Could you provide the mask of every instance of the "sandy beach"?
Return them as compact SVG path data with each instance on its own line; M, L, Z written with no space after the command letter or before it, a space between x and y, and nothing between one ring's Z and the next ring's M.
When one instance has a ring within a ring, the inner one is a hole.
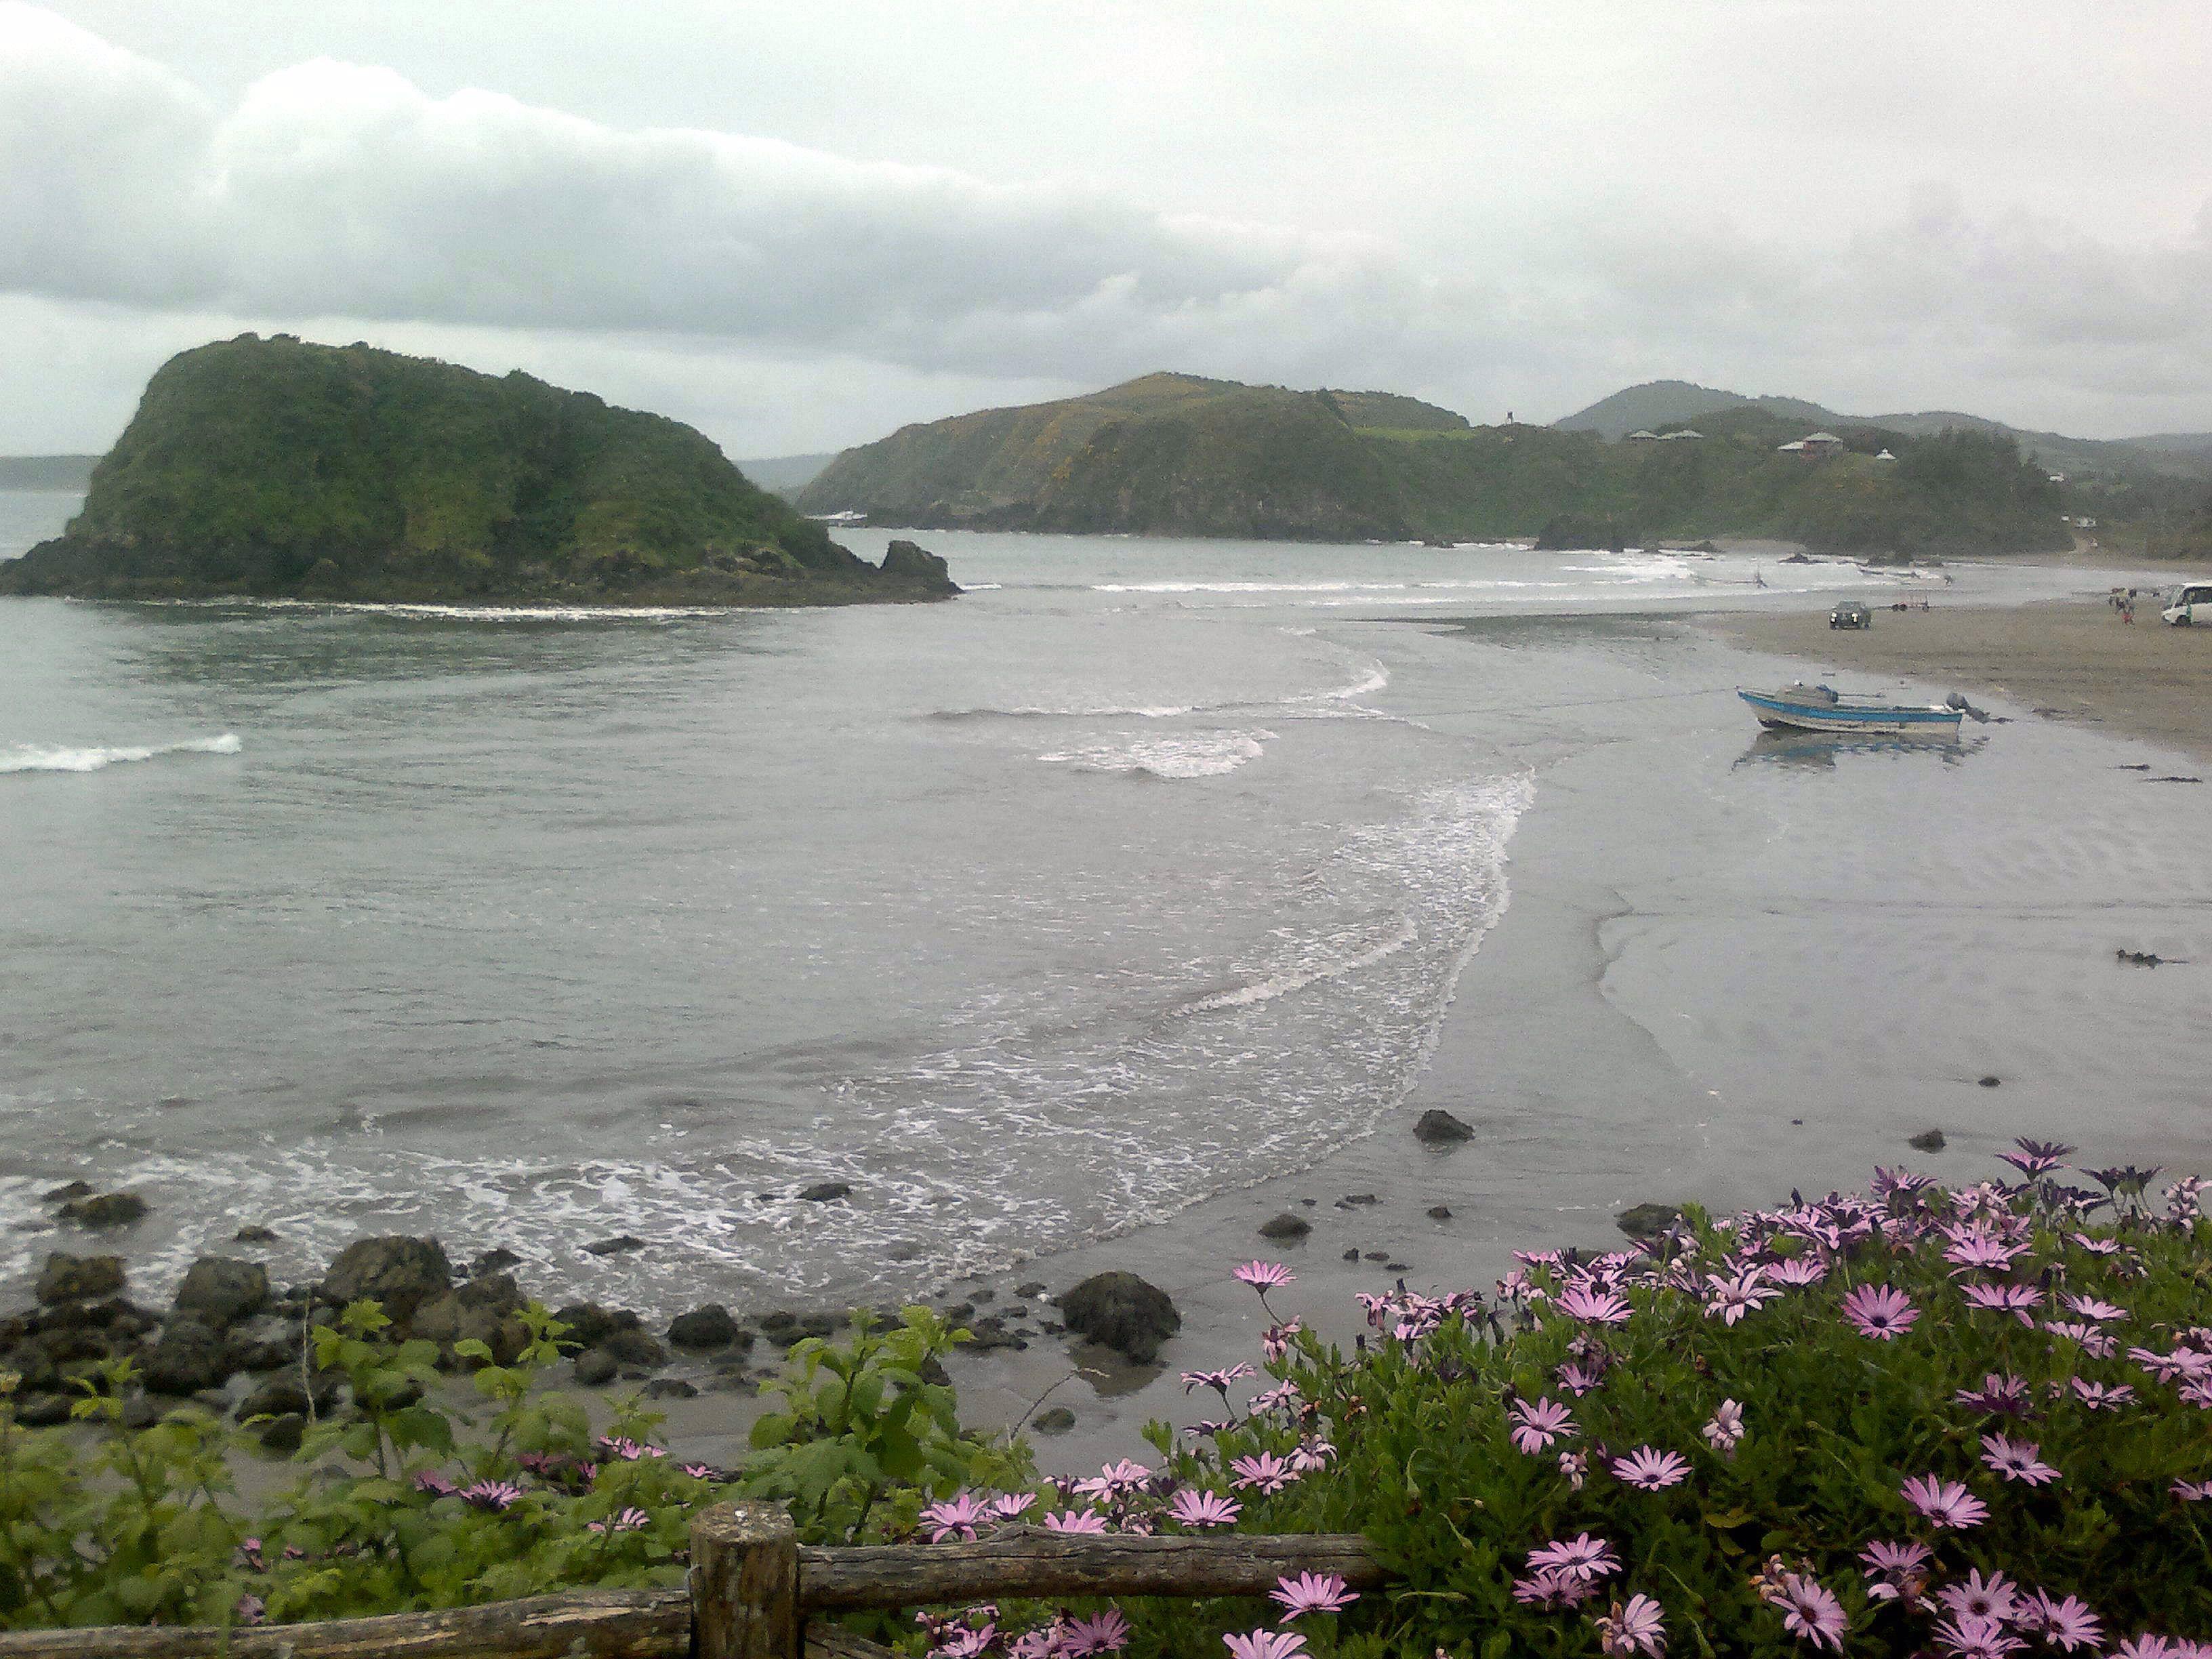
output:
M1712 621L1716 631L1753 649L1817 664L1824 673L1891 676L2007 699L2035 713L2163 744L2203 758L2212 758L2212 632L2162 624L2154 599L2139 599L2130 626L2111 605L2093 599L2007 607L1948 605L1937 599L1928 611L1875 611L1873 627L1863 631L1831 629L1824 614L1739 613Z

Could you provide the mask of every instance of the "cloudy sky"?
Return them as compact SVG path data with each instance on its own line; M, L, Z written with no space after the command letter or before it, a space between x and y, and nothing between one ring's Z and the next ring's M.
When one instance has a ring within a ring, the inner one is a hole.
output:
M2200 0L1880 4L1869 0L0 0L0 453L100 449L117 434L146 376L173 350L252 327L434 354L499 373L514 367L694 422L739 456L841 447L911 420L1083 390L1162 367L1261 381L1409 390L1482 419L1556 417L1626 383L1663 376L1812 398L1854 413L1948 406L2093 436L2212 426L2212 8Z

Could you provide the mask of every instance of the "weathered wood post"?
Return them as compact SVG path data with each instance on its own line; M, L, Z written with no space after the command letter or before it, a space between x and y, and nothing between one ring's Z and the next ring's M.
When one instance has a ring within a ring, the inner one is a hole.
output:
M714 1506L695 1516L690 1528L692 1627L692 1659L800 1659L800 1632L797 1542L794 1524L781 1504L727 1504Z

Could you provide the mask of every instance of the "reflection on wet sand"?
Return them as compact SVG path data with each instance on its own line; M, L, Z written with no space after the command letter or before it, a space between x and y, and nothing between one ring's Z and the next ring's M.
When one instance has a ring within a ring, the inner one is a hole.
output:
M1763 729L1733 764L1736 767L1759 763L1818 769L1833 769L1839 754L1933 756L1947 765L1954 765L1986 745L1987 735L1963 737L1947 732L1942 735L1832 733Z

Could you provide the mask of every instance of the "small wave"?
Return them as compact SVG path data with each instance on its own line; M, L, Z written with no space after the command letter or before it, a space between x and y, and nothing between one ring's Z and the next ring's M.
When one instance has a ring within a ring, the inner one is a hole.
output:
M1019 706L1006 708L983 707L932 711L926 718L939 720L957 721L997 719L1057 718L1127 718L1164 719L1198 712L1195 705L1070 706L1066 707Z
M92 773L113 764L143 761L173 754L235 755L242 750L242 741L235 733L158 745L38 748L21 745L12 753L0 754L0 774L44 772Z
M1284 973L1193 1000L1175 1010L1177 1018L1252 1006L1353 973L1386 960L1413 944L1419 934L1412 916L1403 915L1394 937L1347 957Z
M1040 762L1068 765L1080 770L1106 773L1134 773L1174 781L1224 775L1261 757L1265 742L1275 736L1271 731L1205 732L1182 736L1140 738L1123 744L1104 744L1039 756Z

